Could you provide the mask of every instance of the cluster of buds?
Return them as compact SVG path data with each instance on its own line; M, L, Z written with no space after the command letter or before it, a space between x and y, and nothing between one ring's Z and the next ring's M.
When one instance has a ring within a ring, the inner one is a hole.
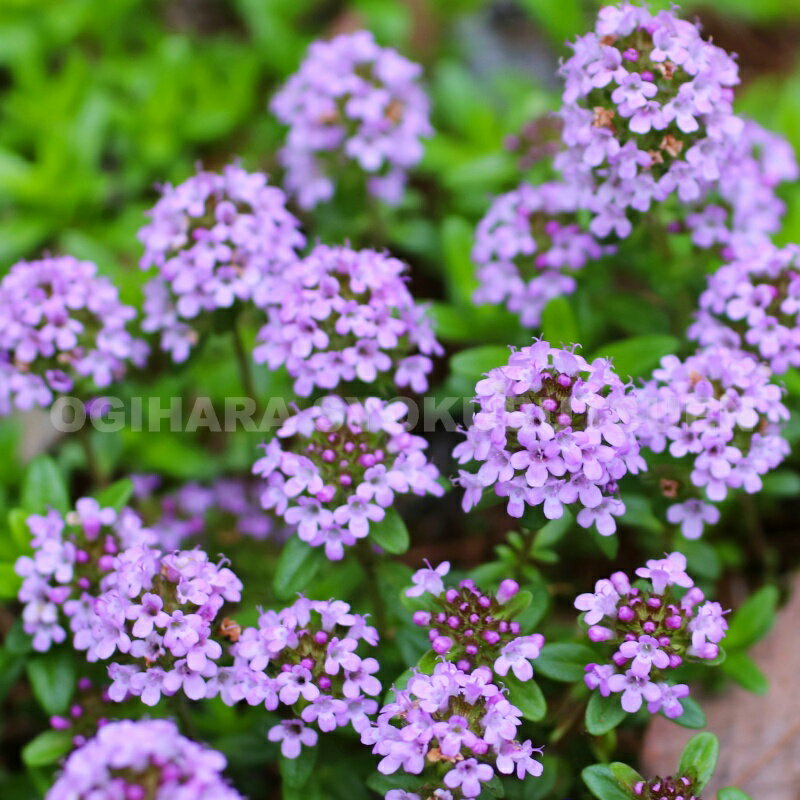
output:
M616 648L609 664L592 663L586 666L585 683L592 690L598 689L603 696L621 692L621 708L630 713L637 712L645 700L650 713L661 711L671 719L684 713L679 699L690 694L688 685L669 683L668 672L679 667L687 659L700 661L716 659L719 654L719 643L724 637L728 626L719 602L704 601L704 595L686 572L686 560L682 553L674 552L659 560L650 560L636 571L637 576L649 580L650 588L641 589L631 585L626 574L619 572L597 582L594 593L585 593L576 598L574 607L583 612L589 640L605 643ZM687 590L680 598L673 587Z
M634 795L642 800L701 800L696 792L694 780L686 776L670 776L665 778L657 777L648 781L638 781L632 788Z
M344 548L369 535L370 523L380 522L399 494L442 496L443 490L437 481L439 470L424 457L425 440L408 432L402 421L409 408L402 402L386 403L376 397L349 403L337 396L328 396L318 405L299 412L285 420L276 437L266 445L264 456L255 463L253 471L266 480L261 497L263 507L283 516L286 523L296 527L299 537L313 546L324 546L327 557L335 561L343 557Z
M82 619L101 588L113 573L116 556L129 548L145 548L154 544L157 539L153 531L143 526L138 516L128 508L117 513L113 508L101 508L94 498L82 498L77 501L75 509L64 516L53 508L44 515L31 515L25 520L31 534L32 556L22 556L16 561L15 570L24 579L18 595L24 606L22 617L24 631L32 636L34 649L43 652L66 639L67 633L63 626L65 617L70 620L73 632L82 627Z
M586 529L595 524L600 535L610 535L616 531L615 517L625 512L625 505L618 497L618 481L629 472L634 474L645 467L635 434L638 418L633 398L606 358L589 362L572 349L552 348L547 341L539 340L510 354L508 365L492 369L476 386L478 409L462 443L453 450L461 464L473 460L482 462L476 474L460 470L458 482L466 490L462 507L467 511L478 502L485 487L493 487L497 495L508 499L507 511L512 517L521 517L526 506L541 506L548 520L562 517L564 505L579 504L577 523Z
M362 615L351 613L349 605L341 600L313 601L300 597L294 604L281 610L263 612L256 627L237 631L231 650L235 664L220 671L210 694L219 693L224 703L231 704L244 700L251 705L264 704L267 709L285 708L292 716L270 729L268 739L281 743L281 753L288 758L297 758L302 747L316 744L318 736L313 724L324 733L349 724L358 732L367 728L378 704L371 698L379 694L381 685L375 674L380 667L373 657L362 658L356 651L362 641L373 648L378 644L378 634Z
M381 709L376 723L361 732L362 743L373 746L373 752L383 757L377 769L384 774L392 774L399 770L421 776L419 794L410 793L410 797L461 798L475 798L481 793L482 785L492 779L496 772L506 775L516 774L519 780L542 774L542 764L533 757L541 752L529 740L519 741L516 737L522 714L492 681L492 672L484 666L468 672L449 662L440 662L431 675L416 673L409 679L406 689L394 689L395 699ZM390 800L398 795L389 793Z
M545 639L540 634L520 635L520 623L509 618L515 609L509 603L518 593L519 585L512 579L503 580L495 594L482 592L471 579L463 579L457 588L445 588L442 578L449 573L449 562L443 562L435 568L430 565L417 571L412 578L414 586L405 591L408 597L430 596L433 606L432 610L416 610L413 615L415 625L428 628L428 636L434 653L455 663L459 669L466 671L479 666L489 666L497 676L506 676L510 670L521 681L531 680L534 670L530 662L538 657Z
M72 736L73 745L77 747L81 746L102 727L108 723L106 716L109 698L106 690L96 687L88 677L81 677L77 683L78 697L74 699L66 713L51 716L50 724L53 729L59 731L69 731Z

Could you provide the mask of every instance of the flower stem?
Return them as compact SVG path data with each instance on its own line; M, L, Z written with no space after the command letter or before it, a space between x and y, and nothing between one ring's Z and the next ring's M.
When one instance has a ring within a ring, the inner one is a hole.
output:
M108 482L108 477L102 469L96 455L95 451L91 438L91 430L89 426L85 424L79 429L78 438L83 451L87 469L93 485L97 488L101 488L106 486Z
M377 572L378 560L367 538L359 540L356 547L358 558L366 574L366 584L375 616L376 626L382 639L388 631L388 611L379 585Z
M259 404L251 367L250 359L244 345L239 317L238 317L231 330L234 353L237 362L240 380L241 384L246 396L254 401L256 412L258 412Z

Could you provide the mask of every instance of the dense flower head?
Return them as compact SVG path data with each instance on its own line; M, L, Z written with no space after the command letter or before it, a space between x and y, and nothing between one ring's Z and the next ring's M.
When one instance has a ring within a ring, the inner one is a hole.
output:
M145 269L156 267L157 273L146 286L144 330L161 334L161 346L178 362L185 360L199 336L195 320L203 313L232 307L237 302L253 302L262 308L271 296L273 280L298 257L296 251L306 243L297 219L286 209L284 192L269 185L265 174L248 172L236 165L229 165L220 173L201 171L177 186L166 185L162 189L162 196L150 212L150 222L140 230L139 237L146 249L140 265Z
M478 267L477 277L480 284L473 297L478 303L505 304L509 311L520 314L522 325L538 326L544 308L552 297L570 294L575 290L575 281L571 273L611 251L611 247L601 245L593 234L582 229L575 214L582 202L579 189L569 184L552 182L534 186L523 184L515 190L495 198L489 209L477 226L472 257Z
M65 617L73 621L91 601L114 570L115 559L119 553L130 548L145 548L156 543L156 533L142 525L141 519L129 508L118 512L114 508L101 507L94 498L79 498L74 510L64 515L52 508L45 514L35 514L28 517L26 523L31 534L32 556L22 556L16 561L15 570L23 579L18 598L24 605L22 616L24 631L32 636L34 650L45 651L66 639Z
M566 179L585 180L588 174L599 184L591 229L598 237L614 233L624 239L632 228L625 208L647 211L652 200L661 201L676 191L682 203L699 198L701 185L718 181L724 165L728 138L740 135L743 122L732 113L733 88L739 81L736 61L721 49L702 38L698 27L667 10L652 14L645 8L625 4L601 8L595 30L576 40L572 55L560 68L565 81L562 110L564 150L554 162Z
M423 150L421 139L431 134L427 96L418 84L421 68L392 49L380 47L368 31L359 31L312 43L299 69L271 101L271 108L281 122L289 126L287 141L278 156L286 169L285 186L306 210L333 197L337 178L345 164L355 164L367 175L367 189L374 196L390 204L399 203L405 186L407 170L421 159Z
M134 309L121 303L116 289L108 279L98 274L96 264L67 256L17 262L0 281L0 414L9 414L13 406L25 410L38 406L47 407L56 394L76 391L89 392L108 387L124 375L129 365L142 366L148 353L144 341L132 337L126 326L136 317Z
M281 743L281 753L288 758L297 758L303 745L312 747L318 739L314 726L324 733L351 724L356 731L365 730L378 707L374 697L380 693L381 685L375 674L380 666L374 657L357 655L362 642L372 648L378 645L378 635L365 616L352 613L348 604L340 600L314 601L301 596L291 606L277 611L263 611L257 625L241 631L231 649L234 661L233 666L222 668L211 683L209 696L219 695L224 702L230 705L243 700L252 706L262 704L269 710L287 710L291 716L269 730L268 739Z
M296 528L299 537L313 546L324 546L326 554L332 560L342 559L345 548L368 536L371 523L381 522L398 495L406 494L442 496L444 490L437 481L439 471L425 457L426 440L408 432L402 421L409 408L402 401L387 403L377 398L349 402L331 394L319 404L298 412L285 420L276 437L265 445L265 453L252 467L266 482L260 497L263 507L281 515L287 524Z
M521 741L516 737L523 713L508 700L501 688L493 683L491 670L484 666L466 672L450 662L439 662L431 674L413 673L404 689L394 689L394 699L381 709L376 723L361 730L362 743L373 746L373 752L382 757L378 767L381 773L388 775L399 771L421 776L420 797L475 798L481 793L482 785L494 778L495 772L505 775L515 774L519 780L542 774L542 764L534 758L542 751L533 746L530 740ZM450 794L436 794L437 787Z
M669 671L677 668L686 660L714 660L719 654L719 642L724 638L728 626L719 602L704 601L704 595L686 572L686 557L679 552L674 552L661 559L652 559L636 571L637 576L650 582L646 589L632 586L627 575L619 571L609 578L597 581L594 592L578 595L574 606L584 613L583 620L588 626L587 637L615 649L609 663L586 665L585 683L592 690L598 689L604 697L619 692L622 708L629 713L637 712L645 701L651 714L661 711L670 719L683 714L680 698L689 695L689 686L671 682Z
M645 800L701 800L693 778L682 776L657 777L648 781L639 781L632 787L635 797Z
M460 581L458 588L445 588L443 578L449 571L449 562L444 562L434 568L429 564L415 573L412 579L414 586L406 590L407 597L422 597L430 602L430 610L421 609L414 612L413 621L417 626L428 628L428 637L434 652L466 671L478 666L490 666L498 676L506 676L510 670L521 681L531 680L534 669L530 662L539 655L544 639L540 634L520 635L520 623L512 619L514 607L508 603L518 594L519 584L508 578L500 584L497 593L483 593L470 578Z
M108 667L110 699L119 702L136 695L148 706L156 705L163 695L170 696L182 691L193 701L206 696L208 680L217 675L224 642L228 634L223 605L241 600L242 583L226 565L212 563L207 554L200 550L177 551L165 554L151 547L137 547L122 552L114 560L113 570L101 583L101 594L83 604L72 620L74 648L85 652L89 661L116 659Z
M421 392L428 388L427 376L433 366L430 357L442 352L423 308L415 304L404 279L406 265L397 259L377 251L319 245L302 261L287 268L274 288L268 310L268 322L259 333L254 355L256 362L267 363L271 370L284 365L295 382L294 387L297 394L307 398L315 386L329 391L343 382L358 380L371 384L385 374L393 373L394 384Z
M617 527L614 518L625 512L625 505L617 496L617 482L628 472L635 473L645 467L635 435L637 416L633 398L605 358L590 363L573 349L552 348L547 341L539 340L510 354L508 365L492 369L476 386L476 401L479 407L463 441L453 452L462 464L473 459L482 463L476 475L461 470L458 482L466 489L463 506L467 511L479 500L484 488L492 486L497 496L508 497L508 514L520 518L526 506L542 506L547 519L561 518L564 505L579 503L578 524L587 528L594 524L602 535L611 535Z
M775 374L785 373L789 368L800 366L800 248L794 244L780 249L769 246L734 260L709 276L707 288L700 297L700 309L693 324L689 329L689 336L704 345L722 345L750 350L767 363Z
M770 382L772 375L768 367L743 351L717 345L705 348L682 361L674 355L664 357L652 377L637 393L640 405L641 423L637 431L640 443L657 454L668 450L670 456L688 463L690 484L703 491L710 501L722 501L730 489L742 489L748 493L758 492L762 485L762 476L781 462L789 452L788 442L780 435L780 423L790 416L781 399L782 390ZM706 514L704 505L683 510L698 519Z
M152 518L151 528L157 536L158 546L167 551L179 548L189 540L205 534L211 529L221 531L225 536L242 535L261 541L281 534L272 517L262 509L260 501L261 489L258 481L231 476L222 477L210 484L190 481L169 492L156 494L160 481L159 476L151 474L132 475L136 486L136 505L147 518Z
M222 754L183 737L171 720L153 720L123 720L109 723L100 729L96 735L68 757L52 788L47 793L46 800L241 800L241 796L221 776L227 761Z

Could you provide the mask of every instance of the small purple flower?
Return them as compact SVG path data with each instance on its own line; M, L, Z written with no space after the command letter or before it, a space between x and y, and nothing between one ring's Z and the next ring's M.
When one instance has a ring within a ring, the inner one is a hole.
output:
M459 789L465 798L475 798L481 793L481 784L490 781L494 774L492 767L487 764L479 763L475 758L469 758L457 763L445 776L444 781L447 786L452 789Z
M312 728L306 727L302 720L284 720L269 730L268 739L273 742L281 742L281 754L286 758L293 759L299 757L302 746L311 747L316 746L318 735Z
M613 693L622 692L621 703L624 710L630 713L638 711L644 699L648 703L657 701L661 696L661 692L656 684L652 682L645 676L640 676L631 669L623 674L618 673L608 678L608 686Z
M670 663L669 657L665 651L659 649L659 642L651 636L643 635L636 641L627 641L620 644L619 652L626 660L633 659L631 666L631 673L644 678L650 674L651 666L661 669L667 668Z
M416 571L412 577L412 581L415 585L405 591L406 595L410 597L417 597L427 593L437 597L444 592L444 586L442 578L449 573L450 565L449 561L444 561L434 568L430 563L426 561L427 567Z

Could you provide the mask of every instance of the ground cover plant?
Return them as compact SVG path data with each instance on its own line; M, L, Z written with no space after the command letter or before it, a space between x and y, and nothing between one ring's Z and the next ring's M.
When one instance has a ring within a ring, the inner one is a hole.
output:
M697 800L707 797L720 750L702 701L735 685L765 693L768 682L748 651L773 624L787 577L795 566L800 316L796 83L780 60L779 9L762 6L738 29L776 36L776 62L754 67L717 16L701 10L717 38L687 9L651 5L558 3L224 2L147 4L69 0L51 9L23 1L0 11L0 188L0 440L0 701L0 787L4 798L155 800L292 798ZM671 775L644 775L641 740L655 716L694 731ZM724 786L720 800L747 800L743 790Z

